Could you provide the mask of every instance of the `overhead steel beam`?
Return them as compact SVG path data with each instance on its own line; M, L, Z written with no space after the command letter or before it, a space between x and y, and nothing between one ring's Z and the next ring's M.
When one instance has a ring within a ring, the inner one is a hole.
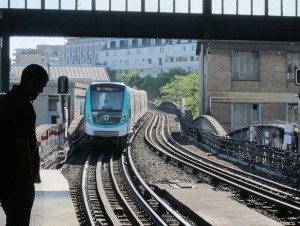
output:
M124 12L82 11L56 10L41 10L3 9L0 13L2 13L2 18L0 18L0 35L6 23L9 24L9 31L10 36L64 36L87 37L129 37L154 38L202 39L225 40L250 40L273 41L300 41L300 18L296 17L258 16L224 15L210 14L189 14L167 13Z

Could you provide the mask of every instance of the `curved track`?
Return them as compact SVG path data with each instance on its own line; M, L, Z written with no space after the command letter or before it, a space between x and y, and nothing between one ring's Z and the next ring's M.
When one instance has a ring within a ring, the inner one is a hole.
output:
M205 175L211 178L215 186L221 183L225 183L229 185L240 192L240 193L244 198L254 196L267 202L273 209L276 208L279 215L287 215L298 216L300 212L300 204L299 200L300 194L299 190L277 183L259 177L242 171L238 171L219 164L214 163L193 154L182 147L172 139L168 130L168 118L166 114L160 113L155 113L156 115L153 125L149 129L147 139L148 143L153 146L158 154L164 157L167 161L171 161L175 163L180 167L188 168L191 172Z

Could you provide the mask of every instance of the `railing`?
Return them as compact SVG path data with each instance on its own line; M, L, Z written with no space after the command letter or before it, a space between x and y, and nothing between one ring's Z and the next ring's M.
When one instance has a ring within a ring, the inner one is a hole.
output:
M189 124L183 116L184 115L179 114L182 124L188 136L190 136L201 143L205 144L219 153L222 154L222 153L233 157L239 158L240 160L247 161L251 164L255 164L269 169L276 170L279 174L285 175L298 176L300 172L300 154L296 152L283 150L272 147L268 145L259 145L253 142L245 141L240 140L231 138L226 136L220 136L208 131L197 128L193 125Z
M235 15L276 16L299 16L300 6L300 0L0 0L0 8L17 9L38 9L61 10L87 10L110 11L136 12L187 13L193 13L209 15L212 14Z
M250 122L250 126L268 126L272 125L278 127L284 128L285 124L286 126L287 122L279 120L274 119L270 119L268 120L252 121ZM292 125L298 132L299 130L299 125L298 125L295 123L291 123L289 122L288 124Z

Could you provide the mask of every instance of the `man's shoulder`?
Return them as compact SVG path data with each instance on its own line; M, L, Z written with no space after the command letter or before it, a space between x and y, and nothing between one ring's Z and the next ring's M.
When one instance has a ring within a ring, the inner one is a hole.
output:
M30 110L32 108L33 108L32 104L21 96L19 93L15 92L12 91L14 90L11 90L0 99L0 111L10 112L13 111L17 111L22 112Z

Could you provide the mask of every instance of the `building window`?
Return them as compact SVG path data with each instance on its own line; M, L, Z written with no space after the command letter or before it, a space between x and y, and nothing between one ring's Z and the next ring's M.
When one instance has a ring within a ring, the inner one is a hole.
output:
M300 68L300 53L288 53L287 56L287 79L290 80L294 80L295 78L295 70L298 68Z
M231 131L233 131L241 128L248 127L252 121L259 121L260 119L260 104L256 103L232 103L231 108Z
M152 59L150 57L148 60L148 64L151 64L152 63Z
M164 47L160 47L160 53L163 53L164 51Z
M161 65L163 64L162 58L159 58L159 63L158 61L159 65Z
M57 110L57 102L59 101L58 98L58 97L53 96L49 96L49 110L52 111L52 110L55 111Z
M258 62L259 57L258 56L258 52L243 52L233 51L232 56L232 76L233 80L258 80L258 70L259 72L258 65L259 67Z
M104 53L106 54L104 55L109 56L109 53L107 52Z

